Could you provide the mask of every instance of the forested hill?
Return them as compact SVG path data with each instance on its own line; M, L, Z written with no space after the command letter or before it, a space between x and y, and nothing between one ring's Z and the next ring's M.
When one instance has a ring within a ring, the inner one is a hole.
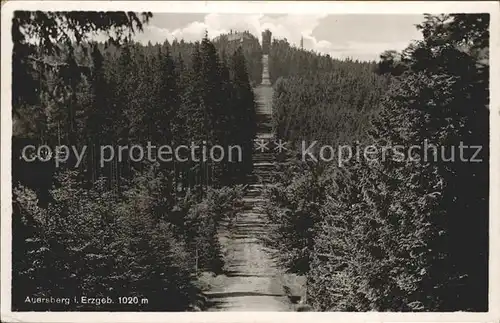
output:
M247 69L251 83L255 86L261 83L262 77L262 48L257 37L247 31L239 33L232 32L228 34L221 34L213 40L214 44L220 53L232 53L239 47L241 47L247 64Z
M315 310L326 311L488 311L488 283L489 109L488 68L489 14L454 14L449 15L427 15L417 29L421 31L423 40L412 43L402 52L385 52L380 63L372 69L371 63L342 62L292 48L283 41L275 41L271 47L270 68L275 85L273 101L274 124L278 138L291 142L321 140L332 146L323 157L313 162L312 158L282 166L280 185L269 189L268 219L272 232L269 245L278 249L276 256L282 266L292 273L307 277L307 301ZM465 150L459 159L458 146L477 148ZM338 145L345 146L343 159Z
M376 65L376 62L364 62L349 59L343 60L334 58L327 54L323 54L312 51L301 49L290 45L288 41L284 39L274 39L271 43L269 55L269 67L270 81L274 84L277 79L281 77L298 76L306 77L325 72L343 71L344 74L348 71L355 73L362 71L373 71Z
M278 137L293 143L303 140L316 140L331 144L342 144L357 139L361 140L365 138L371 117L377 114L379 102L383 93L387 90L390 78L375 73L377 65L375 62L364 62L347 59L336 59L328 55L305 50L291 46L286 40L274 39L270 46L269 63L269 69L271 81L274 85L273 116L275 131Z

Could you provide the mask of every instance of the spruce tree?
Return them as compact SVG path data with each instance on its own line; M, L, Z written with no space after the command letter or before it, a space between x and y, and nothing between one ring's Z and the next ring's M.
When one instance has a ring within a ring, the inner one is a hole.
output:
M256 104L253 91L250 85L244 57L241 46L239 47L232 56L231 64L232 72L232 81L234 85L235 97L233 109L233 113L235 116L235 122L233 126L234 135L238 143L242 148L244 160L243 161L243 171L248 173L251 169L252 152L253 146L253 141L256 135Z

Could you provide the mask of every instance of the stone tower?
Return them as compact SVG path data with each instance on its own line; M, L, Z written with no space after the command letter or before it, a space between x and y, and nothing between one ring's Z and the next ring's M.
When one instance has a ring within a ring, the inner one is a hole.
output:
M262 48L263 54L269 54L270 47L271 43L271 38L272 34L269 29L266 29L266 30L262 32Z

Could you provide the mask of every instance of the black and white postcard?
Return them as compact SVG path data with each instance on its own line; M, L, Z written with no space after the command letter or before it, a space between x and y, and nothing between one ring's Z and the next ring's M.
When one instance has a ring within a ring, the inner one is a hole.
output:
M494 2L303 2L215 1L211 2L129 1L10 1L2 4L1 221L1 320L7 322L373 322L391 321L494 322L500 321L499 260L500 124L500 43L499 4Z

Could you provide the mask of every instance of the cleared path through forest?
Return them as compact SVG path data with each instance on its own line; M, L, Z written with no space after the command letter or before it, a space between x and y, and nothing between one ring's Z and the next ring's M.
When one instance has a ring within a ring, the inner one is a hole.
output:
M220 235L223 250L225 250L226 274L218 277L219 283L207 294L212 304L211 311L291 311L291 305L285 293L279 277L279 272L268 250L260 239L268 234L264 219L260 208L265 202L260 195L263 186L271 180L270 176L273 169L274 156L271 151L263 152L254 151L253 161L254 170L250 178L249 188L243 200L245 208L238 216L233 230ZM255 88L255 94L258 105L258 133L257 138L268 138L272 137L270 121L271 113L272 88L269 81L267 55L263 56L263 77L262 84Z

